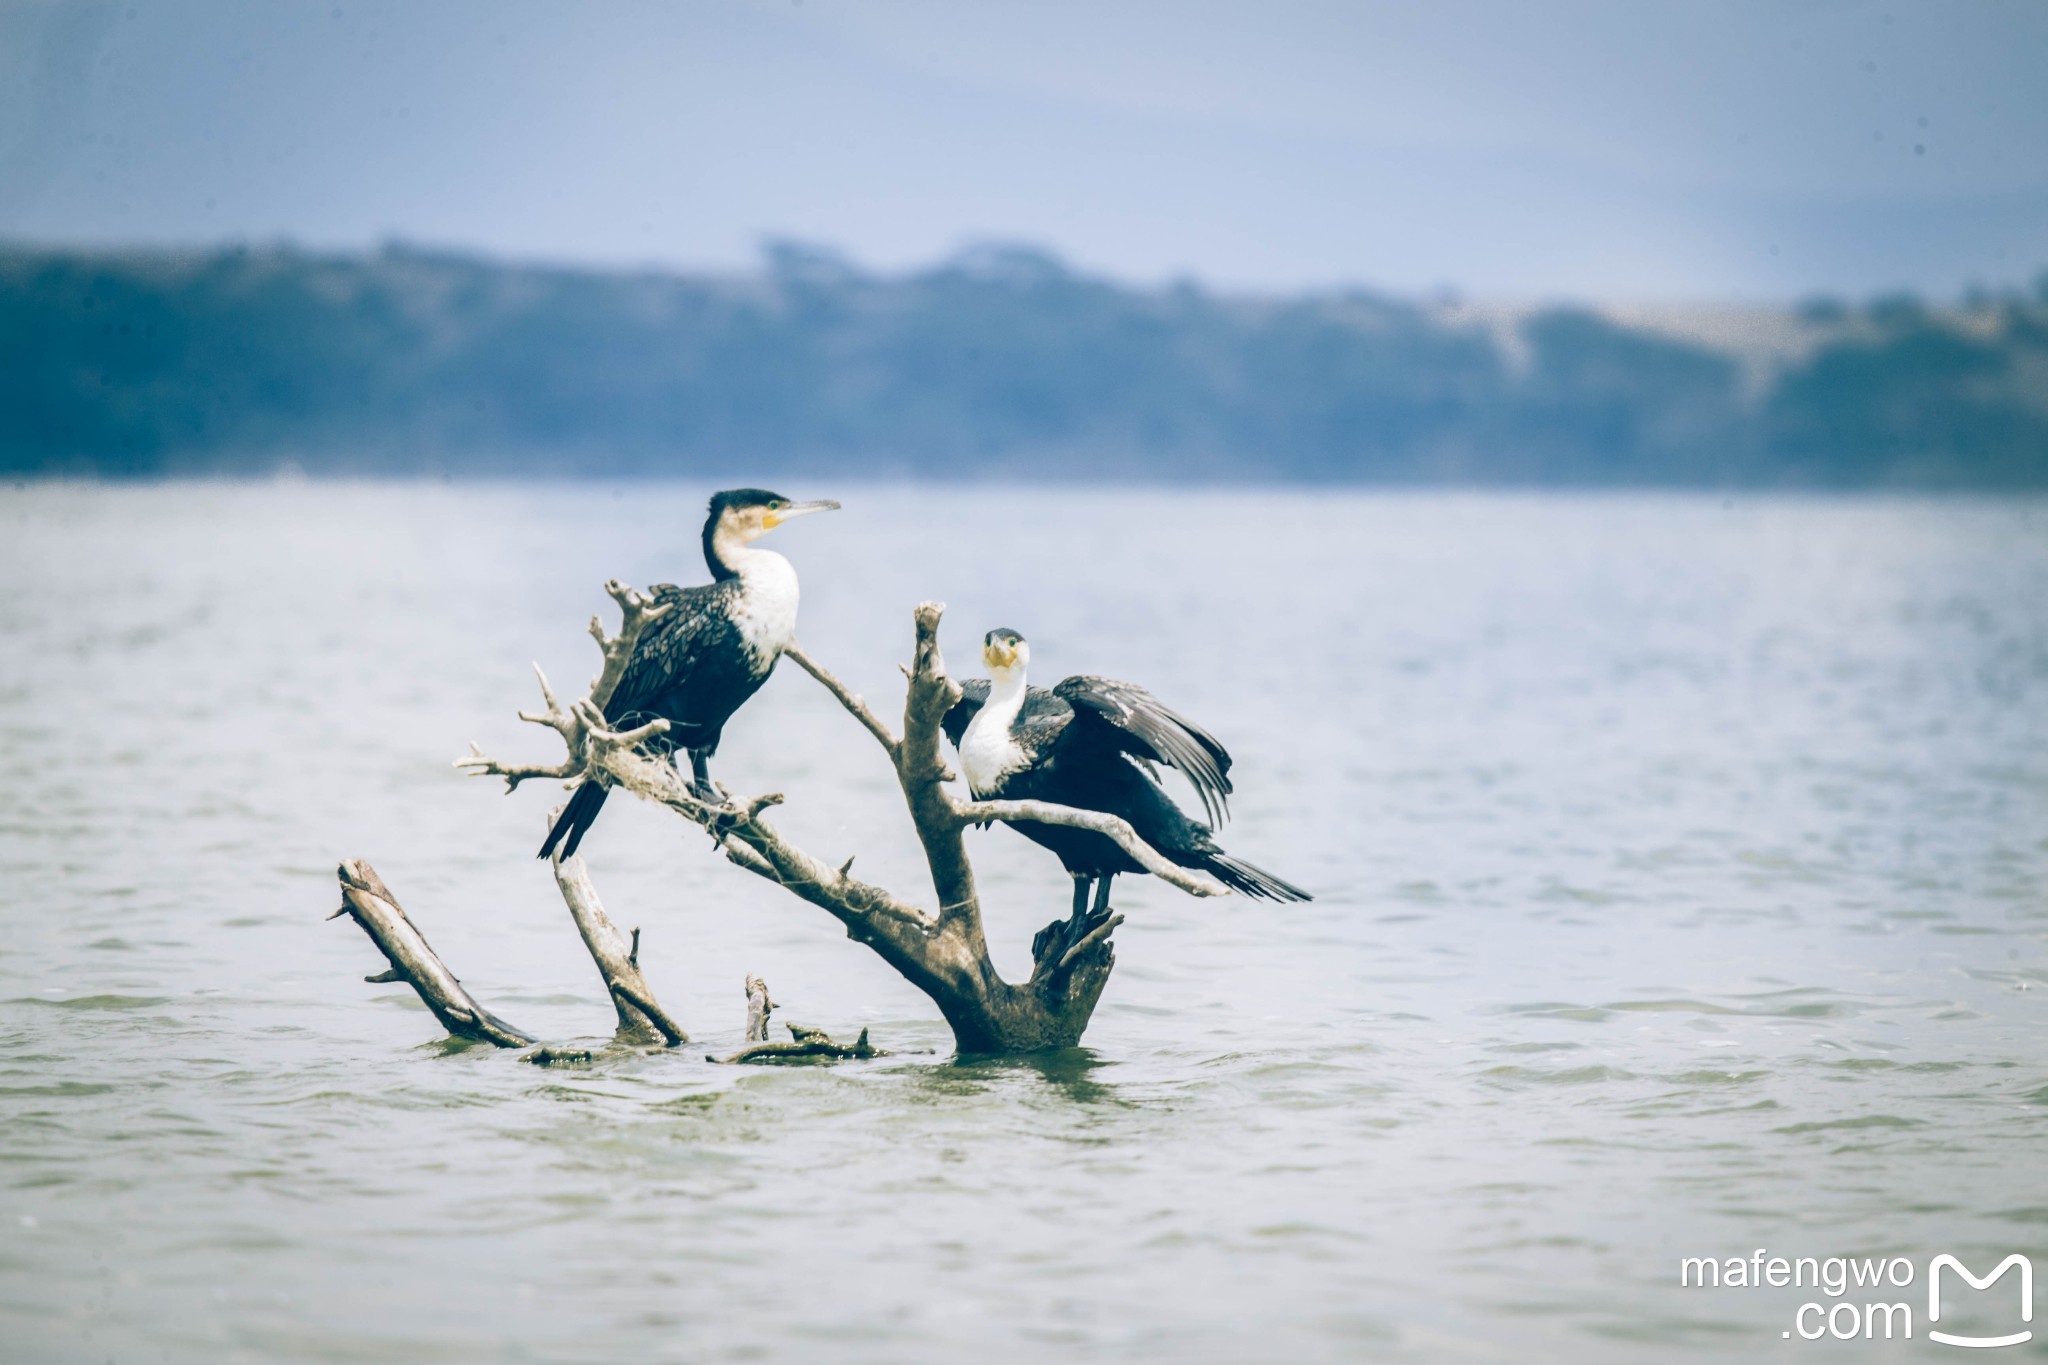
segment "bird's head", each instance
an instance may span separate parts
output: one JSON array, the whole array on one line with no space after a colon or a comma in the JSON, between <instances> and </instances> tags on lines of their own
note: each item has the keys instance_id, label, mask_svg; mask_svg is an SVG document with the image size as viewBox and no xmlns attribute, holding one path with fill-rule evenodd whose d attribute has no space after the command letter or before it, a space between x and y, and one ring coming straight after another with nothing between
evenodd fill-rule
<instances>
[{"instance_id":1,"label":"bird's head","mask_svg":"<svg viewBox=\"0 0 2048 1365\"><path fill-rule=\"evenodd\" d=\"M719 492L710 499L706 539L746 545L786 521L816 512L839 509L840 504L832 500L794 501L779 494L760 489L739 489Z\"/></svg>"},{"instance_id":2,"label":"bird's head","mask_svg":"<svg viewBox=\"0 0 2048 1365\"><path fill-rule=\"evenodd\" d=\"M1021 673L1028 665L1030 654L1028 642L1016 631L1006 628L996 628L984 636L983 659L993 678L1006 678L1014 672Z\"/></svg>"}]
</instances>

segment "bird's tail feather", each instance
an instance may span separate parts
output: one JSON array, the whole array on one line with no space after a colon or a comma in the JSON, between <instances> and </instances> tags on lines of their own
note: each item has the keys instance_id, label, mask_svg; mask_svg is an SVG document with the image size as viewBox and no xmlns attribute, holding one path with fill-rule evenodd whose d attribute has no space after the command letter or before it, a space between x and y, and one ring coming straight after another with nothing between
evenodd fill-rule
<instances>
[{"instance_id":1,"label":"bird's tail feather","mask_svg":"<svg viewBox=\"0 0 2048 1365\"><path fill-rule=\"evenodd\" d=\"M1202 867L1235 892L1251 897L1281 902L1305 902L1314 899L1310 893L1256 866L1225 854L1217 853L1206 859Z\"/></svg>"},{"instance_id":2,"label":"bird's tail feather","mask_svg":"<svg viewBox=\"0 0 2048 1365\"><path fill-rule=\"evenodd\" d=\"M584 834L594 822L608 795L608 788L598 781L585 781L575 789L562 814L555 823L538 855L542 859L550 858L558 843L562 844L562 858L574 856Z\"/></svg>"}]
</instances>

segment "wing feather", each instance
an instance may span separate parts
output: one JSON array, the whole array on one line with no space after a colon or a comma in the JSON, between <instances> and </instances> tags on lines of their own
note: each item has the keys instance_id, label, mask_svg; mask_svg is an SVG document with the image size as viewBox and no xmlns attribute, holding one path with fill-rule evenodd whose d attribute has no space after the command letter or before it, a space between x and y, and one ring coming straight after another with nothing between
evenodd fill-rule
<instances>
[{"instance_id":1,"label":"wing feather","mask_svg":"<svg viewBox=\"0 0 2048 1365\"><path fill-rule=\"evenodd\" d=\"M1228 776L1231 757L1213 735L1166 706L1141 686L1090 675L1078 675L1065 679L1051 691L1067 704L1090 732L1141 761L1157 762L1178 770L1190 781L1214 828L1228 817L1227 797L1234 791Z\"/></svg>"},{"instance_id":2,"label":"wing feather","mask_svg":"<svg viewBox=\"0 0 2048 1365\"><path fill-rule=\"evenodd\" d=\"M687 675L710 635L727 624L717 610L721 584L682 587L662 583L649 590L656 602L673 606L672 612L642 636L604 712L608 720L616 724L636 715L659 698L679 678Z\"/></svg>"}]
</instances>

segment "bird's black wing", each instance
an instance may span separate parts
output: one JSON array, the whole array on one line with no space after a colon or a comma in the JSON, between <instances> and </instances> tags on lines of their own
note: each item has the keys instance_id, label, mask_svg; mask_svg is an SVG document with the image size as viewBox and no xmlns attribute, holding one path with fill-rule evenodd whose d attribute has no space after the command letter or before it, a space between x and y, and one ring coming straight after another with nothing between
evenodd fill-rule
<instances>
[{"instance_id":1,"label":"bird's black wing","mask_svg":"<svg viewBox=\"0 0 2048 1365\"><path fill-rule=\"evenodd\" d=\"M1013 728L1013 734L1034 765L1047 755L1075 719L1075 712L1069 704L1052 691L1031 686Z\"/></svg>"},{"instance_id":2,"label":"bird's black wing","mask_svg":"<svg viewBox=\"0 0 2048 1365\"><path fill-rule=\"evenodd\" d=\"M1179 770L1191 782L1214 828L1228 816L1227 799L1233 790L1228 774L1232 758L1212 735L1164 705L1143 688L1124 682L1081 674L1064 680L1051 691L1070 706L1075 720L1063 742L1085 741L1106 743L1138 759L1161 763Z\"/></svg>"},{"instance_id":3,"label":"bird's black wing","mask_svg":"<svg viewBox=\"0 0 2048 1365\"><path fill-rule=\"evenodd\" d=\"M662 583L648 590L657 604L671 605L672 610L643 633L615 691L605 707L606 720L614 724L642 723L661 711L660 703L696 668L712 646L733 629L727 612L720 610L728 593L725 582L685 587Z\"/></svg>"}]
</instances>

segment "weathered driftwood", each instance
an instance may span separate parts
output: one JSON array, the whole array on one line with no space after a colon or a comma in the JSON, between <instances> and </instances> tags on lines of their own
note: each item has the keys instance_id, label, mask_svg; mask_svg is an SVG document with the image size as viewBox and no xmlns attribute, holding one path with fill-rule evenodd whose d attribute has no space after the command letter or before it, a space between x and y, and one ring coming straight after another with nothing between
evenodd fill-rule
<instances>
[{"instance_id":1,"label":"weathered driftwood","mask_svg":"<svg viewBox=\"0 0 2048 1365\"><path fill-rule=\"evenodd\" d=\"M863 1028L857 1041L850 1045L839 1044L822 1031L794 1024L787 1025L792 1037L790 1042L769 1042L768 1019L775 1007L765 982L758 976L750 975L745 978L747 1009L745 1040L748 1046L724 1059L707 1054L705 1061L720 1064L766 1063L812 1059L861 1059L890 1055L870 1045L868 1030Z\"/></svg>"},{"instance_id":2,"label":"weathered driftwood","mask_svg":"<svg viewBox=\"0 0 2048 1365\"><path fill-rule=\"evenodd\" d=\"M328 918L350 914L391 964L387 971L364 978L371 983L406 981L451 1035L482 1040L508 1049L533 1046L536 1039L481 1007L440 959L368 862L353 860L340 863L338 870L344 905Z\"/></svg>"},{"instance_id":3,"label":"weathered driftwood","mask_svg":"<svg viewBox=\"0 0 2048 1365\"><path fill-rule=\"evenodd\" d=\"M552 862L556 882L584 943L600 973L615 1006L620 1033L639 1036L658 1035L667 1047L687 1042L687 1036L679 1024L661 1008L641 970L638 959L640 930L632 929L630 942L617 930L605 912L581 856L563 858L558 847ZM550 828L563 809L558 805L550 816Z\"/></svg>"},{"instance_id":4,"label":"weathered driftwood","mask_svg":"<svg viewBox=\"0 0 2048 1365\"><path fill-rule=\"evenodd\" d=\"M450 1033L511 1048L532 1046L537 1040L482 1008L435 952L369 863L356 860L339 865L343 904L330 918L351 914L392 965L388 970L365 979L374 983L405 981L411 986ZM634 930L629 944L607 918L580 858L555 861L557 884L614 1003L621 1035L630 1038L658 1037L668 1047L687 1042L687 1035L655 998L638 965L639 932ZM546 1047L523 1059L543 1064L590 1059L586 1050Z\"/></svg>"},{"instance_id":5,"label":"weathered driftwood","mask_svg":"<svg viewBox=\"0 0 2048 1365\"><path fill-rule=\"evenodd\" d=\"M720 1064L758 1064L823 1059L865 1059L889 1054L870 1045L868 1030L863 1027L854 1045L839 1044L822 1031L790 1023L787 1027L793 1038L788 1042L757 1042L723 1059L707 1055L706 1060Z\"/></svg>"},{"instance_id":6,"label":"weathered driftwood","mask_svg":"<svg viewBox=\"0 0 2048 1365\"><path fill-rule=\"evenodd\" d=\"M962 834L969 825L999 819L1024 819L1091 829L1113 839L1147 870L1194 895L1228 894L1209 877L1175 866L1141 841L1126 822L1112 815L1037 802L961 802L944 787L951 776L941 753L941 720L961 694L947 674L937 640L943 605L926 602L915 611L915 643L900 739L832 674L793 646L788 656L829 690L879 743L893 766L925 854L938 906L931 912L850 875L851 857L834 869L787 841L762 815L783 800L779 794L711 803L699 798L671 764L639 753L636 744L667 729L661 720L622 734L606 729L597 692L563 712L548 692L548 713L532 719L556 729L572 752L556 769L503 765L475 750L457 765L514 783L528 776L594 776L667 807L709 831L729 860L825 910L937 1004L963 1054L1014 1053L1069 1046L1079 1041L1115 962L1110 936L1122 917L1087 922L1078 938L1058 919L1035 938L1033 975L1023 984L1006 983L994 969L986 945L980 903ZM619 639L637 631L634 594L608 586L629 619ZM595 631L610 660L616 645Z\"/></svg>"}]
</instances>

